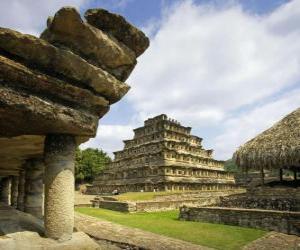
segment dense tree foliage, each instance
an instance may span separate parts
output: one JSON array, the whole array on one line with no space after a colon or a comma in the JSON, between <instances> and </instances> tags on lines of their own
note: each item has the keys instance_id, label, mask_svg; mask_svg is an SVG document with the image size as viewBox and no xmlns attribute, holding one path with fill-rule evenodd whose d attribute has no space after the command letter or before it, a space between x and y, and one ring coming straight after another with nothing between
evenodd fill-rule
<instances>
[{"instance_id":1,"label":"dense tree foliage","mask_svg":"<svg viewBox=\"0 0 300 250\"><path fill-rule=\"evenodd\" d=\"M102 172L106 165L110 162L111 162L111 158L106 153L101 150L98 149L88 148L84 150L77 148L76 152L75 161L75 178L77 183L85 181L89 182L94 180L95 176Z\"/></svg>"},{"instance_id":2,"label":"dense tree foliage","mask_svg":"<svg viewBox=\"0 0 300 250\"><path fill-rule=\"evenodd\" d=\"M226 171L233 172L240 172L240 170L237 165L236 165L232 159L228 159L230 160L225 161L224 167Z\"/></svg>"}]
</instances>

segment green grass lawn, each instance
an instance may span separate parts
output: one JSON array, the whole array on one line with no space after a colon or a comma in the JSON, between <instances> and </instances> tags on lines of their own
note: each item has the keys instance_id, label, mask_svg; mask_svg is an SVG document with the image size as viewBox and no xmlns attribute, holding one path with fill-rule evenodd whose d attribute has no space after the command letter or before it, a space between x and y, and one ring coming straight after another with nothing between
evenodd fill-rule
<instances>
[{"instance_id":1,"label":"green grass lawn","mask_svg":"<svg viewBox=\"0 0 300 250\"><path fill-rule=\"evenodd\" d=\"M176 194L186 192L188 191L181 191L169 192L163 191L161 192L131 192L123 193L119 195L113 196L115 198L119 200L120 201L141 201L152 200L157 196L162 196Z\"/></svg>"},{"instance_id":2,"label":"green grass lawn","mask_svg":"<svg viewBox=\"0 0 300 250\"><path fill-rule=\"evenodd\" d=\"M82 213L99 218L127 226L141 229L155 233L179 239L201 245L223 250L240 249L248 243L262 236L267 232L260 230L240 227L206 223L183 221L178 221L178 211L170 211L146 213L124 213L108 210L96 208L76 208L76 211Z\"/></svg>"}]
</instances>

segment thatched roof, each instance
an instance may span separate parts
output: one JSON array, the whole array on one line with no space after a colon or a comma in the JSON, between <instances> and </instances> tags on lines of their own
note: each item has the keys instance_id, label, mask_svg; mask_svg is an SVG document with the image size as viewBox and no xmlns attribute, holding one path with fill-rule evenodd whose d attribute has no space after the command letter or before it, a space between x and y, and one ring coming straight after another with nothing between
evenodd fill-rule
<instances>
[{"instance_id":1,"label":"thatched roof","mask_svg":"<svg viewBox=\"0 0 300 250\"><path fill-rule=\"evenodd\" d=\"M233 158L239 167L253 169L259 169L262 167L265 169L288 167L296 167L300 169L300 108L298 108L268 129L243 145L235 152Z\"/></svg>"}]
</instances>

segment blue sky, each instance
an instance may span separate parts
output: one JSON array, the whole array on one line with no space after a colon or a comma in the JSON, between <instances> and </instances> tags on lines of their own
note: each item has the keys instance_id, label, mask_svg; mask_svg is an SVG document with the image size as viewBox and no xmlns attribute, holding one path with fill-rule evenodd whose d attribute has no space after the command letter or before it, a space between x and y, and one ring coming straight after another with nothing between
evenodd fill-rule
<instances>
[{"instance_id":1,"label":"blue sky","mask_svg":"<svg viewBox=\"0 0 300 250\"><path fill-rule=\"evenodd\" d=\"M215 158L220 159L228 159L239 146L269 127L284 116L300 106L300 44L296 42L300 40L300 1L268 0L122 0L54 0L50 1L20 0L0 1L0 26L9 27L27 33L37 35L43 30L47 16L52 15L62 6L69 5L77 7L82 14L89 8L101 7L122 15L129 21L144 31L150 37L150 47L138 60L138 64L127 82L132 88L122 100L112 106L110 112L101 120L96 138L89 141L82 147L99 147L110 153L122 148L122 140L132 137L132 129L142 125L144 119L163 113L178 120L184 125L193 127L192 133L203 138L204 147L215 149Z\"/></svg>"}]
</instances>

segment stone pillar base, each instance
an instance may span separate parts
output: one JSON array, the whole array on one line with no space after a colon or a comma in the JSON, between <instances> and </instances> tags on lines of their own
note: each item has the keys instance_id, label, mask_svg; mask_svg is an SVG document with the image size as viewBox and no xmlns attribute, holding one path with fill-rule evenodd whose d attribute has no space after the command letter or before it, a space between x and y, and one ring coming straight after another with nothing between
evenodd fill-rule
<instances>
[{"instance_id":1,"label":"stone pillar base","mask_svg":"<svg viewBox=\"0 0 300 250\"><path fill-rule=\"evenodd\" d=\"M47 135L45 141L45 150L44 154L46 167L45 170L45 220L44 220L46 236L55 239L62 241L70 239L72 237L74 222L74 162L76 145L74 136L68 135Z\"/></svg>"}]
</instances>

